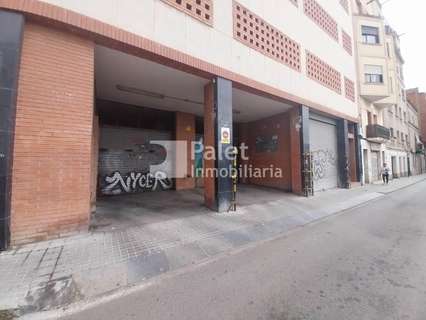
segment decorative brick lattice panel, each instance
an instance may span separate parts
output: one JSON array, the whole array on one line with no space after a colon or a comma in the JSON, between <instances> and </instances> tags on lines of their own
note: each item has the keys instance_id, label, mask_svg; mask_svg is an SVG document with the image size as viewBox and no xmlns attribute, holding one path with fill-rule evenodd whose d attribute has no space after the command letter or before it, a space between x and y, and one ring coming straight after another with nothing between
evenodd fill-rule
<instances>
[{"instance_id":1,"label":"decorative brick lattice panel","mask_svg":"<svg viewBox=\"0 0 426 320\"><path fill-rule=\"evenodd\" d=\"M294 5L298 7L298 0L289 0L290 2L294 4Z\"/></svg>"},{"instance_id":2,"label":"decorative brick lattice panel","mask_svg":"<svg viewBox=\"0 0 426 320\"><path fill-rule=\"evenodd\" d=\"M342 37L343 47L351 56L352 54L352 39L350 35L348 34L343 30L342 31Z\"/></svg>"},{"instance_id":3,"label":"decorative brick lattice panel","mask_svg":"<svg viewBox=\"0 0 426 320\"><path fill-rule=\"evenodd\" d=\"M345 90L345 94L346 98L347 98L352 101L355 102L355 86L354 82L349 79L345 77L344 78Z\"/></svg>"},{"instance_id":4,"label":"decorative brick lattice panel","mask_svg":"<svg viewBox=\"0 0 426 320\"><path fill-rule=\"evenodd\" d=\"M300 54L300 45L253 13L235 1L233 13L234 17L234 38L240 41L246 45L298 71L301 71Z\"/></svg>"},{"instance_id":5,"label":"decorative brick lattice panel","mask_svg":"<svg viewBox=\"0 0 426 320\"><path fill-rule=\"evenodd\" d=\"M340 94L341 94L341 74L336 70L328 64L317 57L308 51L306 51L306 63L307 73L308 77L315 80L323 85Z\"/></svg>"},{"instance_id":6,"label":"decorative brick lattice panel","mask_svg":"<svg viewBox=\"0 0 426 320\"><path fill-rule=\"evenodd\" d=\"M164 2L172 6L209 25L213 25L213 0L161 0Z\"/></svg>"},{"instance_id":7,"label":"decorative brick lattice panel","mask_svg":"<svg viewBox=\"0 0 426 320\"><path fill-rule=\"evenodd\" d=\"M348 14L349 12L349 4L348 0L340 0L340 4L344 9Z\"/></svg>"},{"instance_id":8,"label":"decorative brick lattice panel","mask_svg":"<svg viewBox=\"0 0 426 320\"><path fill-rule=\"evenodd\" d=\"M338 25L336 21L314 0L304 0L304 10L305 14L309 17L323 29L327 33L334 39L338 41L339 37L338 32Z\"/></svg>"}]
</instances>

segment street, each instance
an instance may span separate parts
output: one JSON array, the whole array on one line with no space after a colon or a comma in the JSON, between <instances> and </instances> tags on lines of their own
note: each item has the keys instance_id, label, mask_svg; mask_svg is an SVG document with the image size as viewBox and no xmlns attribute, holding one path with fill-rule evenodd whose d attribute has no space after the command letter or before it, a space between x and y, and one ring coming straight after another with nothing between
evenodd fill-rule
<instances>
[{"instance_id":1,"label":"street","mask_svg":"<svg viewBox=\"0 0 426 320\"><path fill-rule=\"evenodd\" d=\"M226 255L211 262L190 268L172 277L159 278L147 286L133 292L64 317L71 320L98 319L266 319L274 320L336 319L426 319L426 233L425 196L426 182L424 181L357 208L296 230L284 237Z\"/></svg>"}]
</instances>

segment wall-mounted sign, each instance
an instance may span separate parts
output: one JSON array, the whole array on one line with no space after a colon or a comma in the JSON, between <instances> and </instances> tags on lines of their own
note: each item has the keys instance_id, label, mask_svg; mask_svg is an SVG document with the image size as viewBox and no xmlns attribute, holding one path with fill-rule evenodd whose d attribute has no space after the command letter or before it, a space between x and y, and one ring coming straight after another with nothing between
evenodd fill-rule
<instances>
[{"instance_id":1,"label":"wall-mounted sign","mask_svg":"<svg viewBox=\"0 0 426 320\"><path fill-rule=\"evenodd\" d=\"M270 152L276 152L278 149L278 135L267 135L269 136L264 135L266 136L257 136L256 139L256 151L257 153Z\"/></svg>"},{"instance_id":2,"label":"wall-mounted sign","mask_svg":"<svg viewBox=\"0 0 426 320\"><path fill-rule=\"evenodd\" d=\"M222 127L221 130L221 143L224 144L230 144L231 142L231 137L230 128L224 127Z\"/></svg>"}]
</instances>

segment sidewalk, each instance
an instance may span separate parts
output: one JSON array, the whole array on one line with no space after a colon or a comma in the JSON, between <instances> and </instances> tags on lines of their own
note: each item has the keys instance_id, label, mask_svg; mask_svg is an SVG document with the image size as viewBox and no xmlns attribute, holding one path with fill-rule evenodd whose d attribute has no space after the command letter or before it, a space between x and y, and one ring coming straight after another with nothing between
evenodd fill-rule
<instances>
[{"instance_id":1,"label":"sidewalk","mask_svg":"<svg viewBox=\"0 0 426 320\"><path fill-rule=\"evenodd\" d=\"M219 214L213 213L160 222L113 232L93 233L29 245L0 254L0 310L20 308L26 312L56 307L83 299L90 299L107 293L122 287L140 284L153 277L186 266L199 263L218 254L255 242L272 238L314 221L375 199L426 179L426 175L393 180L390 185L370 185L349 190L337 189L319 194L309 199L284 193L282 199L259 205L252 205L241 209L236 213Z\"/></svg>"}]
</instances>

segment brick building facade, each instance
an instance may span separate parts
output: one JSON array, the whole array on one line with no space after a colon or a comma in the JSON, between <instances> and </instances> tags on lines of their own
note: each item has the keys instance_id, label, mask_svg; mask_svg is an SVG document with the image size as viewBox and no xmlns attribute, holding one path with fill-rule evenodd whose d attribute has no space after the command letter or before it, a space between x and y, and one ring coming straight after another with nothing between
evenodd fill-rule
<instances>
[{"instance_id":1,"label":"brick building facade","mask_svg":"<svg viewBox=\"0 0 426 320\"><path fill-rule=\"evenodd\" d=\"M420 137L422 142L426 144L426 93L422 92L420 92L418 88L413 88L415 89L408 89L406 92L408 101L414 106L417 108L418 113L419 117Z\"/></svg>"},{"instance_id":2,"label":"brick building facade","mask_svg":"<svg viewBox=\"0 0 426 320\"><path fill-rule=\"evenodd\" d=\"M249 157L238 161L256 168L274 167L283 170L280 177L239 177L239 182L306 195L336 187L347 188L361 178L356 91L357 75L352 51L353 45L352 21L349 7L318 0L283 1L262 5L243 0L239 2L147 0L131 6L124 3L117 9L96 0L89 6L72 1L0 1L0 14L16 24L13 32L0 29L0 57L6 57L12 46L18 61L0 59L2 77L12 98L1 106L7 120L2 125L2 173L1 242L2 247L58 237L88 230L91 212L96 210L96 199L101 196L147 191L146 168L165 154L149 142L167 137L171 140L187 142L202 141L204 147L212 146L218 159L223 155L223 147L246 143ZM216 211L226 211L232 200L232 180L230 176L197 178L191 170L197 164L190 149L185 149L186 163L172 163L177 167L186 167L190 174L158 183L163 189L190 190L203 185L204 205ZM201 167L222 169L232 165L231 160L203 160ZM15 74L16 83L3 75ZM185 26L181 28L170 28L170 24Z\"/></svg>"}]
</instances>

